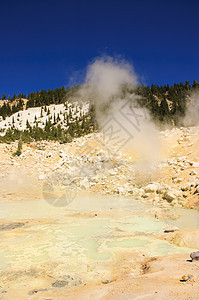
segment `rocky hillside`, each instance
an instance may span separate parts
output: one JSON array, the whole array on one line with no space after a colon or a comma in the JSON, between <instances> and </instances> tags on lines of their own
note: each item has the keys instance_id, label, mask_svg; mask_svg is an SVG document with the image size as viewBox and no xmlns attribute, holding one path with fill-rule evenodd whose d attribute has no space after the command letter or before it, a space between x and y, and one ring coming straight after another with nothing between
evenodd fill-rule
<instances>
[{"instance_id":1,"label":"rocky hillside","mask_svg":"<svg viewBox=\"0 0 199 300\"><path fill-rule=\"evenodd\" d=\"M5 144L0 144L1 158L0 162L1 172L1 190L3 193L2 197L10 198L14 196L16 200L19 191L29 195L30 197L41 197L42 189L45 187L48 193L48 184L54 180L56 185L59 183L64 189L68 189L70 193L77 192L88 191L95 193L123 195L136 198L142 201L150 202L161 207L173 206L199 208L199 129L195 127L191 128L186 128L167 130L159 133L162 151L161 155L162 159L151 168L140 168L133 153L130 155L121 151L114 152L114 146L111 150L103 146L102 142L102 137L100 133L95 133L79 138L75 138L72 143L65 144L43 141L23 144L22 153L19 157L13 155L17 148L17 143ZM18 178L14 179L15 190L7 195L6 187L13 170L15 174L23 174L18 183ZM30 187L26 182L32 182ZM32 192L35 185L35 193Z\"/></svg>"}]
</instances>

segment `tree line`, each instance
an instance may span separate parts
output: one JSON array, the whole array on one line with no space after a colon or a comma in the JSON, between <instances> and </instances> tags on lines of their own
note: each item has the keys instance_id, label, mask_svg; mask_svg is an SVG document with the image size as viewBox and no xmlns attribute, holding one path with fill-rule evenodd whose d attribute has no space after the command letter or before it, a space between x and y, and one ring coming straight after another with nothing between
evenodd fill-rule
<instances>
[{"instance_id":1,"label":"tree line","mask_svg":"<svg viewBox=\"0 0 199 300\"><path fill-rule=\"evenodd\" d=\"M192 91L199 90L199 84L195 79L192 85L187 81L184 83L180 82L179 84L169 85L159 86L155 84L148 86L143 84L138 86L132 90L128 90L128 87L122 87L121 94L125 98L125 93L135 93L139 96L137 100L140 106L145 107L149 110L153 119L163 124L166 123L175 126L182 126L182 120L185 115L188 101L187 100ZM98 127L96 119L95 108L94 104L90 104L90 106L88 114L70 121L71 116L67 117L66 123L67 125L67 130L62 128L57 119L53 122L50 120L47 122L44 129L38 127L36 120L34 127L28 126L23 132L16 129L14 127L7 130L5 136L0 137L0 141L12 141L20 138L25 141L29 140L39 140L43 139L48 140L58 140L61 142L67 142L76 137L96 131ZM45 106L52 104L60 104L70 100L72 96L76 93L81 86L78 85L74 87L63 87L52 90L43 90L31 93L27 95L27 99L26 108ZM24 108L24 103L22 99L26 96L20 93L18 96L14 95L7 103L5 102L0 108L0 115L3 119ZM18 98L17 104L11 103ZM3 97L5 101L5 96Z\"/></svg>"},{"instance_id":2,"label":"tree line","mask_svg":"<svg viewBox=\"0 0 199 300\"><path fill-rule=\"evenodd\" d=\"M137 94L140 95L140 99L138 101L141 106L148 108L151 113L153 119L163 123L171 124L175 126L183 126L182 120L185 115L188 102L187 100L193 91L199 89L199 84L195 79L192 85L187 81L184 83L180 82L180 84L175 84L170 86L168 85L160 86L153 84L149 87L144 85L138 86L137 90Z\"/></svg>"},{"instance_id":3,"label":"tree line","mask_svg":"<svg viewBox=\"0 0 199 300\"><path fill-rule=\"evenodd\" d=\"M39 128L37 120L35 117L35 125L33 126L30 125L28 119L26 122L26 130L19 130L15 128L13 123L12 127L7 129L6 134L0 137L0 142L12 142L16 140L20 140L24 142L38 141L43 140L50 140L59 141L60 143L64 143L71 142L74 138L83 136L96 131L98 128L97 122L95 116L95 109L93 105L90 105L89 110L87 114L80 115L79 117L72 118L72 116L67 115L66 120L67 128L63 128L60 123L59 114L56 119L56 117L49 116L51 117L46 121L44 128Z\"/></svg>"}]
</instances>

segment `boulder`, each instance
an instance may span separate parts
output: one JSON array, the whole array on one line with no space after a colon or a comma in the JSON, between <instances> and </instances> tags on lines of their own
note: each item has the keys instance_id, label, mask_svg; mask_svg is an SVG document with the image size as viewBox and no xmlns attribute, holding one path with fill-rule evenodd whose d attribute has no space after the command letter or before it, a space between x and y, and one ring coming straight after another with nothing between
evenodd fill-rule
<instances>
[{"instance_id":1,"label":"boulder","mask_svg":"<svg viewBox=\"0 0 199 300\"><path fill-rule=\"evenodd\" d=\"M195 260L199 260L199 251L195 251L197 252L192 252L190 255L190 256L193 262L194 259Z\"/></svg>"},{"instance_id":2,"label":"boulder","mask_svg":"<svg viewBox=\"0 0 199 300\"><path fill-rule=\"evenodd\" d=\"M168 187L165 183L164 185L159 185L156 192L159 194L163 194L167 191Z\"/></svg>"},{"instance_id":3,"label":"boulder","mask_svg":"<svg viewBox=\"0 0 199 300\"><path fill-rule=\"evenodd\" d=\"M164 197L163 198L169 202L171 202L176 199L176 197L175 193L171 190L166 190L164 194Z\"/></svg>"},{"instance_id":4,"label":"boulder","mask_svg":"<svg viewBox=\"0 0 199 300\"><path fill-rule=\"evenodd\" d=\"M157 188L158 190L158 185L153 183L149 184L148 185L144 187L144 191L147 193L151 193L156 192Z\"/></svg>"},{"instance_id":5,"label":"boulder","mask_svg":"<svg viewBox=\"0 0 199 300\"><path fill-rule=\"evenodd\" d=\"M193 170L188 174L192 176L197 175L197 172L194 170Z\"/></svg>"},{"instance_id":6,"label":"boulder","mask_svg":"<svg viewBox=\"0 0 199 300\"><path fill-rule=\"evenodd\" d=\"M191 189L191 185L193 184L189 183L185 183L181 188L182 191L187 191Z\"/></svg>"}]
</instances>

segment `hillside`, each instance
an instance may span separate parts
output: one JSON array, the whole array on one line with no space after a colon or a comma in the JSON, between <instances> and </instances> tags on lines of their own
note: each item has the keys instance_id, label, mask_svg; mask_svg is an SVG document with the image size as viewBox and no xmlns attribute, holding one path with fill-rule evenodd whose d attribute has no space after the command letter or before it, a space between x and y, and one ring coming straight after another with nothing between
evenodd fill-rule
<instances>
[{"instance_id":1,"label":"hillside","mask_svg":"<svg viewBox=\"0 0 199 300\"><path fill-rule=\"evenodd\" d=\"M25 98L24 94L15 95L7 101L4 96L0 102L0 128L1 136L5 136L4 141L9 140L12 135L11 140L19 139L19 136L22 140L41 139L49 139L67 141L74 137L94 132L98 127L96 115L95 99L90 98L86 99L79 94L83 86L76 86L72 88L68 87L65 89L64 87L53 90L42 90L36 93L31 93ZM120 94L113 97L119 97L123 100L130 99L132 95L136 95L136 101L139 106L147 109L154 121L159 123L160 127L166 125L182 127L186 112L190 105L190 99L191 95L199 90L199 84L195 80L191 86L187 80L184 84L182 83L171 86L167 85L163 86L159 86L152 84L151 87L142 85L131 90L126 86L121 86ZM59 131L52 129L59 127ZM71 138L66 138L69 134ZM48 134L51 129L51 135Z\"/></svg>"},{"instance_id":2,"label":"hillside","mask_svg":"<svg viewBox=\"0 0 199 300\"><path fill-rule=\"evenodd\" d=\"M25 182L20 184L20 188L25 192L32 193L31 189L26 189L26 182L28 175L32 174L37 185L41 187L44 182L53 174L62 174L68 178L69 184L73 183L78 192L86 190L95 193L124 195L130 197L135 197L142 201L150 202L155 205L163 207L173 206L199 208L199 151L199 133L198 128L183 128L163 131L159 133L160 146L160 160L150 167L142 165L140 167L132 147L130 154L123 149L114 153L114 145L109 149L103 142L103 136L99 133L95 133L79 138L75 138L73 142L66 144L61 144L58 142L50 142L44 141L27 143L22 146L22 154L18 157L12 155L17 149L17 142L9 144L11 145L0 144L1 154L1 176L6 178L14 167L16 172L23 172ZM10 194L10 198L17 196ZM31 197L35 197L35 192Z\"/></svg>"},{"instance_id":3,"label":"hillside","mask_svg":"<svg viewBox=\"0 0 199 300\"><path fill-rule=\"evenodd\" d=\"M40 128L44 129L46 123L52 120L56 125L60 124L62 128L67 128L67 116L70 116L70 121L74 121L88 114L89 108L89 104L82 104L76 102L72 104L69 103L53 105L42 107L37 107L21 110L15 113L10 116L5 118L5 120L1 119L0 126L0 130L5 133L7 129L15 128L22 131L28 129L28 125L29 126L33 127L37 125Z\"/></svg>"}]
</instances>

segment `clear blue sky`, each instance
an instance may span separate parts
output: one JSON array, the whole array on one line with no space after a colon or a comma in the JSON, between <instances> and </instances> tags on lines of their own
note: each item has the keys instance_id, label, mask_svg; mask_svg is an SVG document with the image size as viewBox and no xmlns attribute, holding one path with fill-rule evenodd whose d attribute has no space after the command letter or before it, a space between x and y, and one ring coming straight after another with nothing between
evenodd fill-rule
<instances>
[{"instance_id":1,"label":"clear blue sky","mask_svg":"<svg viewBox=\"0 0 199 300\"><path fill-rule=\"evenodd\" d=\"M156 83L161 85L188 80L192 83L194 79L199 80L199 0L184 1L156 0L77 0L70 1L54 0L39 0L13 1L0 1L0 96L21 92L26 93L43 89L54 88L66 85L70 82L70 77L76 73L81 80L78 70L84 73L87 65L97 56L105 54L113 56L121 55L133 64L137 73L146 84Z\"/></svg>"}]
</instances>

